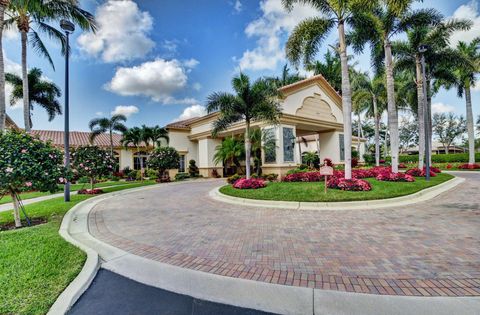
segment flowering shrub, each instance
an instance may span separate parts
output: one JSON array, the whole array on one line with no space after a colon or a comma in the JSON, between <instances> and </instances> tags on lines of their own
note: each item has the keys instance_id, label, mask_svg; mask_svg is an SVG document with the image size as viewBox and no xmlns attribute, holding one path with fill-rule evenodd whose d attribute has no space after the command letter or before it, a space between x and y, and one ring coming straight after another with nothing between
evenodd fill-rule
<instances>
[{"instance_id":1,"label":"flowering shrub","mask_svg":"<svg viewBox=\"0 0 480 315\"><path fill-rule=\"evenodd\" d=\"M358 166L358 158L353 157L351 160L351 167L354 168Z\"/></svg>"},{"instance_id":2,"label":"flowering shrub","mask_svg":"<svg viewBox=\"0 0 480 315\"><path fill-rule=\"evenodd\" d=\"M418 168L413 168L406 171L407 176L408 175L416 177L425 177L426 175L426 169L421 170ZM430 175L431 177L435 177L436 175L436 173L431 170L430 171Z\"/></svg>"},{"instance_id":3,"label":"flowering shrub","mask_svg":"<svg viewBox=\"0 0 480 315\"><path fill-rule=\"evenodd\" d=\"M158 171L158 178L164 181L167 179L164 175L166 170L171 169L175 169L179 167L179 161L180 157L178 153L174 148L170 147L160 147L151 153L151 154L147 162L149 167L157 171Z\"/></svg>"},{"instance_id":4,"label":"flowering shrub","mask_svg":"<svg viewBox=\"0 0 480 315\"><path fill-rule=\"evenodd\" d=\"M325 158L323 161L325 166L325 164L328 166L333 167L334 165L331 159L329 158Z\"/></svg>"},{"instance_id":5,"label":"flowering shrub","mask_svg":"<svg viewBox=\"0 0 480 315\"><path fill-rule=\"evenodd\" d=\"M71 154L72 160L72 166L74 173L80 176L85 176L90 178L91 187L92 191L97 178L111 174L113 172L116 161L110 154L110 153L96 146L82 146L75 149Z\"/></svg>"},{"instance_id":6,"label":"flowering shrub","mask_svg":"<svg viewBox=\"0 0 480 315\"><path fill-rule=\"evenodd\" d=\"M416 179L412 176L408 174L402 173L394 173L390 171L386 171L379 173L376 177L377 180L382 181L406 182L414 182L415 180Z\"/></svg>"},{"instance_id":7,"label":"flowering shrub","mask_svg":"<svg viewBox=\"0 0 480 315\"><path fill-rule=\"evenodd\" d=\"M230 184L233 184L238 180L242 178L244 178L238 174L235 174L227 178L227 182Z\"/></svg>"},{"instance_id":8,"label":"flowering shrub","mask_svg":"<svg viewBox=\"0 0 480 315\"><path fill-rule=\"evenodd\" d=\"M447 164L446 168L448 169L452 169L453 165L449 163L450 164Z\"/></svg>"},{"instance_id":9,"label":"flowering shrub","mask_svg":"<svg viewBox=\"0 0 480 315\"><path fill-rule=\"evenodd\" d=\"M364 180L355 178L349 179L341 178L333 176L328 180L327 185L328 188L340 189L346 191L370 191L372 188L370 183Z\"/></svg>"},{"instance_id":10,"label":"flowering shrub","mask_svg":"<svg viewBox=\"0 0 480 315\"><path fill-rule=\"evenodd\" d=\"M439 168L431 166L430 168L430 172L431 171L438 174L439 173L441 173L441 170ZM426 169L425 166L424 169Z\"/></svg>"},{"instance_id":11,"label":"flowering shrub","mask_svg":"<svg viewBox=\"0 0 480 315\"><path fill-rule=\"evenodd\" d=\"M398 166L399 169L406 169L407 167L405 163L399 163Z\"/></svg>"},{"instance_id":12,"label":"flowering shrub","mask_svg":"<svg viewBox=\"0 0 480 315\"><path fill-rule=\"evenodd\" d=\"M364 178L371 178L376 176L376 172L371 169L354 169L356 170L352 170L352 177L355 178L361 179Z\"/></svg>"},{"instance_id":13,"label":"flowering shrub","mask_svg":"<svg viewBox=\"0 0 480 315\"><path fill-rule=\"evenodd\" d=\"M284 179L285 182L317 182L323 180L323 176L318 172L302 172L298 173L288 174Z\"/></svg>"},{"instance_id":14,"label":"flowering shrub","mask_svg":"<svg viewBox=\"0 0 480 315\"><path fill-rule=\"evenodd\" d=\"M257 189L261 188L266 187L266 182L262 179L258 179L252 178L248 179L244 178L240 178L242 179L237 180L233 185L234 188L239 189Z\"/></svg>"},{"instance_id":15,"label":"flowering shrub","mask_svg":"<svg viewBox=\"0 0 480 315\"><path fill-rule=\"evenodd\" d=\"M466 164L459 165L458 168L461 169L480 169L480 164L472 164L464 163Z\"/></svg>"},{"instance_id":16,"label":"flowering shrub","mask_svg":"<svg viewBox=\"0 0 480 315\"><path fill-rule=\"evenodd\" d=\"M84 194L91 195L102 194L103 192L103 190L98 188L93 188L95 189L82 189L77 192L79 194Z\"/></svg>"}]
</instances>

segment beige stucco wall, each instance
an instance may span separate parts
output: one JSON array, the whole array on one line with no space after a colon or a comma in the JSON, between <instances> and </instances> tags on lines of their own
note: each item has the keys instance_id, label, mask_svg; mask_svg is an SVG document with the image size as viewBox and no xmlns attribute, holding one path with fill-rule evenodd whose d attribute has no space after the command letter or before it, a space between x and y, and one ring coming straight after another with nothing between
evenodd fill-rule
<instances>
[{"instance_id":1,"label":"beige stucco wall","mask_svg":"<svg viewBox=\"0 0 480 315\"><path fill-rule=\"evenodd\" d=\"M177 131L171 130L173 131L169 131L169 145L177 150L181 154L186 154L185 164L187 170L189 160L195 160L198 167L199 162L198 149L198 141L191 141L187 136L191 133L187 131Z\"/></svg>"},{"instance_id":2,"label":"beige stucco wall","mask_svg":"<svg viewBox=\"0 0 480 315\"><path fill-rule=\"evenodd\" d=\"M133 155L134 153L132 149L121 149L119 150L115 150L115 151L120 153L119 160L119 166L120 170L122 170L127 167L128 167L131 169L135 168L134 167L133 162Z\"/></svg>"}]
</instances>

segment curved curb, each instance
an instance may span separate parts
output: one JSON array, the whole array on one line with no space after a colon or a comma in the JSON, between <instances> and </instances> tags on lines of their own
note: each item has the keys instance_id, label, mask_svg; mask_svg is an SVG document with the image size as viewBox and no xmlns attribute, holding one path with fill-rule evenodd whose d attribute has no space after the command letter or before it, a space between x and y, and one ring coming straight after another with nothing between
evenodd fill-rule
<instances>
[{"instance_id":1,"label":"curved curb","mask_svg":"<svg viewBox=\"0 0 480 315\"><path fill-rule=\"evenodd\" d=\"M286 201L264 200L250 199L230 196L220 192L221 186L214 189L209 192L209 196L213 199L218 201L237 205L248 206L258 206L272 208L303 210L354 210L377 209L402 206L414 204L420 202L429 200L455 187L466 180L465 178L455 177L443 183L424 189L412 194L393 198L361 201L335 202L308 202Z\"/></svg>"}]
</instances>

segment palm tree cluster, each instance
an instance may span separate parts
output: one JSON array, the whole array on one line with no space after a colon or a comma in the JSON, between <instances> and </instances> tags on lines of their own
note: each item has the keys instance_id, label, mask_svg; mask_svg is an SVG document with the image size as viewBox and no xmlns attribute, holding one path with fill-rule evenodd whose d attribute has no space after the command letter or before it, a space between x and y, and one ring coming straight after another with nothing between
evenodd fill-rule
<instances>
[{"instance_id":1,"label":"palm tree cluster","mask_svg":"<svg viewBox=\"0 0 480 315\"><path fill-rule=\"evenodd\" d=\"M467 118L470 158L470 163L474 163L474 127L471 106L471 90L479 71L479 39L475 39L469 44L459 42L456 48L450 48L450 38L454 31L468 30L472 24L470 20L456 19L447 19L435 9L412 9L414 0L348 0L344 1L332 0L283 0L282 3L287 10L291 10L294 4L309 4L319 12L318 16L301 21L294 29L287 42L286 53L288 60L297 67L302 63L306 69L322 75L329 80L335 89L341 89L344 117L345 177L351 179L352 112L358 116L358 136L362 135L360 115L364 113L375 120L375 161L378 166L380 155L380 122L383 111L387 112L390 143L390 153L392 160L392 172L398 172L399 147L400 143L398 115L398 109L412 110L417 117L419 129L419 164L423 168L425 145L425 130L429 131L430 139L428 144L431 144L431 101L434 94L442 87L446 88L457 87L459 96L465 95L467 106ZM349 44L355 53L362 53L365 47L370 47L371 61L374 77L352 70L347 51ZM336 27L338 33L338 41L334 47L334 53L328 51L324 63L314 59L330 31ZM426 61L426 79L423 83L420 45L430 48L423 54ZM403 34L406 40L397 40ZM344 31L347 24L350 32Z\"/></svg>"},{"instance_id":2,"label":"palm tree cluster","mask_svg":"<svg viewBox=\"0 0 480 315\"><path fill-rule=\"evenodd\" d=\"M16 26L20 32L21 44L21 64L22 68L21 87L17 77L12 74L6 79L14 84L15 89L14 100L23 99L25 132L31 132L31 103L36 103L46 109L50 120L54 118L56 114L60 114L61 110L55 98L60 96L59 89L53 84L46 84L40 80L41 72L37 69L33 69L28 74L27 59L27 50L29 45L40 56L46 58L54 70L54 63L42 39L42 34L58 42L61 46L63 55L70 51L66 46L66 37L64 33L52 25L58 24L61 19L67 19L78 25L83 30L95 31L96 25L92 14L80 8L78 0L53 0L49 1L37 0L0 0L0 133L5 129L6 110L5 85L4 60L2 46L2 34L4 29ZM30 88L35 90L30 92Z\"/></svg>"}]
</instances>

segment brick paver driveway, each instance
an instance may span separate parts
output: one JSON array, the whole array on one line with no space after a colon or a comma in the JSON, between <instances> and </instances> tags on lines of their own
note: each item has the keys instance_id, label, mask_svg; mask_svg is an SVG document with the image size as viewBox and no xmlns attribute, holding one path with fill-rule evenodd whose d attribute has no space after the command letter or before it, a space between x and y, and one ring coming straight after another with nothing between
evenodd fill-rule
<instances>
[{"instance_id":1,"label":"brick paver driveway","mask_svg":"<svg viewBox=\"0 0 480 315\"><path fill-rule=\"evenodd\" d=\"M212 200L208 196L209 191L219 185L221 181L201 181L167 185L110 199L97 205L92 211L89 218L90 232L97 238L134 254L174 265L222 275L288 285L377 294L433 296L480 296L480 173L464 173L467 181L432 201L396 209L337 211L306 211L260 208L245 208Z\"/></svg>"}]
</instances>

